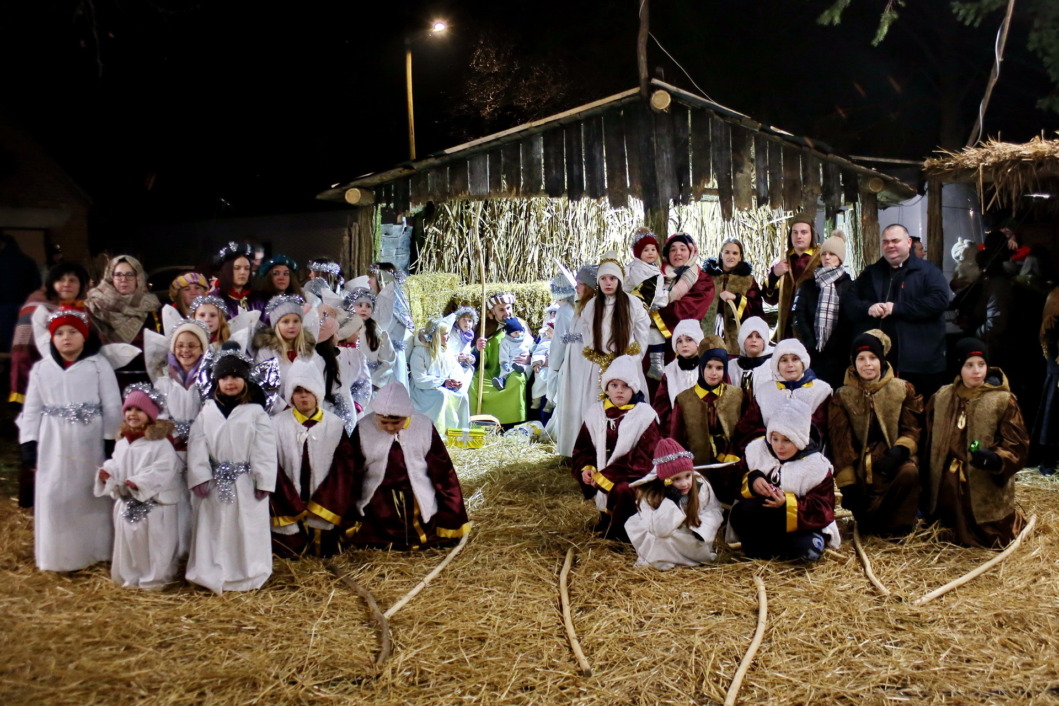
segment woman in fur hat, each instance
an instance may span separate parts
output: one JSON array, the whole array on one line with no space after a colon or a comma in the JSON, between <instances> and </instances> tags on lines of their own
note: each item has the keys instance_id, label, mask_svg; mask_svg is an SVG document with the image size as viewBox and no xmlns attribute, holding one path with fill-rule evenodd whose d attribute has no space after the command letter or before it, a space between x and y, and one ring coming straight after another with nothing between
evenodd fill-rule
<instances>
[{"instance_id":1,"label":"woman in fur hat","mask_svg":"<svg viewBox=\"0 0 1059 706\"><path fill-rule=\"evenodd\" d=\"M662 249L663 263L661 267L666 285L668 304L652 314L651 319L665 338L671 338L673 328L682 320L692 319L701 321L706 315L715 295L713 279L698 266L699 250L694 240L688 233L675 233L667 239ZM664 362L670 362L675 355L667 348L664 352Z\"/></svg>"},{"instance_id":2,"label":"woman in fur hat","mask_svg":"<svg viewBox=\"0 0 1059 706\"><path fill-rule=\"evenodd\" d=\"M906 534L913 529L919 507L920 481L917 463L923 408L923 400L911 384L895 377L885 357L890 348L890 338L880 330L874 329L855 337L851 347L851 364L846 373L845 382L832 396L828 408L829 455L836 468L836 484L842 494L842 505L853 513L862 533L895 536Z\"/></svg>"},{"instance_id":3,"label":"woman in fur hat","mask_svg":"<svg viewBox=\"0 0 1059 706\"><path fill-rule=\"evenodd\" d=\"M648 474L652 464L652 452L659 437L656 413L642 398L643 376L639 358L619 355L603 373L601 386L604 396L587 407L584 421L574 446L571 470L586 499L594 501L601 514L595 530L607 538L629 541L624 529L625 521L636 512L635 492L628 484Z\"/></svg>"},{"instance_id":4,"label":"woman in fur hat","mask_svg":"<svg viewBox=\"0 0 1059 706\"><path fill-rule=\"evenodd\" d=\"M845 234L837 230L819 246L820 264L813 272L813 277L804 281L796 293L792 307L792 323L794 334L812 355L816 374L834 388L842 384L848 364L849 347L852 336L852 322L841 314L842 299L854 282L842 267L846 254Z\"/></svg>"},{"instance_id":5,"label":"woman in fur hat","mask_svg":"<svg viewBox=\"0 0 1059 706\"><path fill-rule=\"evenodd\" d=\"M730 356L739 355L738 333L742 322L753 316L762 316L763 308L760 289L752 274L752 267L745 259L743 242L734 238L729 238L723 243L718 257L707 259L703 270L712 278L716 295L702 321L703 333L714 333L722 338Z\"/></svg>"},{"instance_id":6,"label":"woman in fur hat","mask_svg":"<svg viewBox=\"0 0 1059 706\"><path fill-rule=\"evenodd\" d=\"M997 548L1007 545L1023 527L1024 518L1015 506L1015 474L1023 467L1028 451L1028 435L1019 406L1001 369L990 366L985 344L978 339L966 338L955 344L960 373L953 383L943 387L931 398L926 410L926 441L924 445L928 469L924 508L929 519L950 529L956 542L969 546Z\"/></svg>"}]
</instances>

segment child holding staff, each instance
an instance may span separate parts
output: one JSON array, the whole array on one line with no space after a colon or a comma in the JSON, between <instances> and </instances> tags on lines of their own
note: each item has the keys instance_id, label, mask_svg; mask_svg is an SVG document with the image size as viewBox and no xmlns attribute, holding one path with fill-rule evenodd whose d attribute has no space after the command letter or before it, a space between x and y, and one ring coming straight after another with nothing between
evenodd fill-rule
<instances>
[{"instance_id":1,"label":"child holding staff","mask_svg":"<svg viewBox=\"0 0 1059 706\"><path fill-rule=\"evenodd\" d=\"M722 523L722 508L709 483L693 469L692 454L671 439L662 438L655 447L653 472L629 485L636 488L638 513L626 522L626 530L638 556L636 566L649 566L664 570L682 566L693 566L712 561L716 558L714 539Z\"/></svg>"},{"instance_id":2,"label":"child holding staff","mask_svg":"<svg viewBox=\"0 0 1059 706\"><path fill-rule=\"evenodd\" d=\"M112 458L106 461L98 473L95 488L95 496L114 498L113 514L114 542L111 575L114 583L126 587L137 587L148 590L158 590L175 581L179 573L181 534L179 506L185 489L182 484L181 463L167 435L173 428L172 422L157 419L164 406L164 397L147 383L135 383L126 388L122 410L124 419Z\"/></svg>"}]
</instances>

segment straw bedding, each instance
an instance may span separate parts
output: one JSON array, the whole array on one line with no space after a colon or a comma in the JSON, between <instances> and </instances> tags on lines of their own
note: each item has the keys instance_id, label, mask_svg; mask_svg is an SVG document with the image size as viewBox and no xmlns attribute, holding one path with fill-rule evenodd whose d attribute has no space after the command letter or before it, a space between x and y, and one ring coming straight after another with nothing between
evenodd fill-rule
<instances>
[{"instance_id":1,"label":"straw bedding","mask_svg":"<svg viewBox=\"0 0 1059 706\"><path fill-rule=\"evenodd\" d=\"M982 563L992 552L957 548L929 529L898 543L864 538L875 572L894 596L879 598L866 580L851 544L812 567L749 561L726 551L723 564L668 572L632 568L632 551L588 536L594 514L545 446L505 437L480 450L452 450L470 501L475 530L465 551L391 621L394 654L380 670L371 664L378 644L365 604L318 561L276 562L275 574L262 591L216 596L187 586L154 594L114 587L103 565L69 576L37 572L32 565L32 519L10 505L0 528L0 635L4 640L0 687L7 703L290 703L295 702L628 704L632 703L720 703L753 634L758 610L753 576L762 576L768 591L769 611L765 639L738 695L745 703L970 703L1059 701L1059 561L1057 551L1058 482L1019 483L1018 501L1041 518L1036 531L1015 554L995 570L926 606L913 607L910 601ZM338 558L337 567L375 594L382 611L406 593L446 555L440 550L414 555L361 550ZM568 547L577 547L570 583L574 626L595 676L581 677L565 636L558 595L558 574Z\"/></svg>"}]
</instances>

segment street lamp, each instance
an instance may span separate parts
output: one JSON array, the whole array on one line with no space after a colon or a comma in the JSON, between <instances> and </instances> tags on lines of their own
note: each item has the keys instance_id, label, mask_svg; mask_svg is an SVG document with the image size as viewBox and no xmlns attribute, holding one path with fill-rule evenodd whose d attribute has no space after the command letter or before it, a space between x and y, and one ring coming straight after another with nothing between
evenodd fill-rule
<instances>
[{"instance_id":1,"label":"street lamp","mask_svg":"<svg viewBox=\"0 0 1059 706\"><path fill-rule=\"evenodd\" d=\"M416 160L414 121L412 73L412 45L414 41L424 36L434 36L445 32L448 27L446 22L442 20L435 20L432 24L430 29L413 35L406 35L405 39L406 55L406 83L408 118L410 160Z\"/></svg>"}]
</instances>

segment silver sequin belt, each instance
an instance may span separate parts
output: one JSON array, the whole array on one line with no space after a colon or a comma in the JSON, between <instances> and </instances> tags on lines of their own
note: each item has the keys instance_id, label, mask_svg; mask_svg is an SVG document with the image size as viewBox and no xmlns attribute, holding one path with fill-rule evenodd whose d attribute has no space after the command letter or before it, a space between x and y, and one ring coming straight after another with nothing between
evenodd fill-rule
<instances>
[{"instance_id":1,"label":"silver sequin belt","mask_svg":"<svg viewBox=\"0 0 1059 706\"><path fill-rule=\"evenodd\" d=\"M583 335L579 333L566 333L561 338L561 342L565 344L576 343L583 343Z\"/></svg>"},{"instance_id":2,"label":"silver sequin belt","mask_svg":"<svg viewBox=\"0 0 1059 706\"><path fill-rule=\"evenodd\" d=\"M59 407L45 406L42 409L42 413L47 416L58 417L69 423L79 423L85 425L89 424L95 417L102 415L102 405L90 403L79 403Z\"/></svg>"},{"instance_id":3,"label":"silver sequin belt","mask_svg":"<svg viewBox=\"0 0 1059 706\"><path fill-rule=\"evenodd\" d=\"M251 472L251 467L249 463L224 461L220 462L210 461L219 496L222 501L229 504L234 503L235 499L235 484L238 477Z\"/></svg>"}]
</instances>

